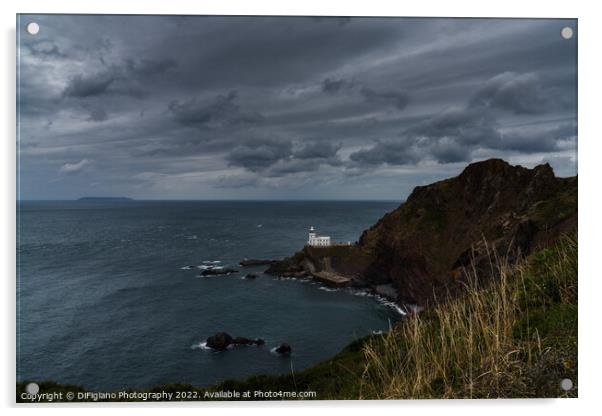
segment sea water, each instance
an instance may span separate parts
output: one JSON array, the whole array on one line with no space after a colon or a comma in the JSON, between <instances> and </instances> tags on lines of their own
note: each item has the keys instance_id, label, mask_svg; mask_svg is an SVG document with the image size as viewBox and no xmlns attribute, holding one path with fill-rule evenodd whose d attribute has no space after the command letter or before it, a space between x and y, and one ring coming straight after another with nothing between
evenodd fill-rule
<instances>
[{"instance_id":1,"label":"sea water","mask_svg":"<svg viewBox=\"0 0 602 416\"><path fill-rule=\"evenodd\" d=\"M301 370L332 356L353 340L375 331L384 331L400 315L394 308L360 292L327 289L319 284L297 279L280 279L262 273L266 266L242 268L237 263L244 258L278 259L288 256L303 247L310 225L337 242L357 241L362 231L376 222L382 215L398 206L399 202L346 202L308 201L303 202L157 201L33 201L18 203L17 288L17 380L47 380L80 385L93 390L140 389L166 383L190 383L203 387L226 379L238 379L257 374L278 374ZM202 347L205 339L220 330L232 335L265 339L264 347L240 347L217 353ZM199 277L202 266L235 267L239 272L224 276ZM269 352L282 342L290 344L294 352L288 358ZM243 279L247 273L257 274L257 279Z\"/></svg>"}]
</instances>

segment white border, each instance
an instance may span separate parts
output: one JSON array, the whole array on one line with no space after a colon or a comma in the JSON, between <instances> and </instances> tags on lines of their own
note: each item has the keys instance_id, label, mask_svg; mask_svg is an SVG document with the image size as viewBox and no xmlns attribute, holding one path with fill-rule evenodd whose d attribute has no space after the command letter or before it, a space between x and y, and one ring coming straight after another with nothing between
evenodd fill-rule
<instances>
[{"instance_id":1,"label":"white border","mask_svg":"<svg viewBox=\"0 0 602 416\"><path fill-rule=\"evenodd\" d=\"M2 65L3 98L0 102L2 137L2 236L3 294L2 377L1 388L2 404L14 412L15 372L15 163L15 13L108 13L131 14L265 14L377 16L514 17L562 17L579 18L579 170L580 260L579 399L569 400L445 401L278 403L221 403L179 404L177 411L198 414L206 408L208 412L244 412L252 415L269 413L290 415L305 414L309 411L339 411L354 415L363 415L373 409L379 412L460 415L474 414L505 415L519 411L543 412L547 414L590 413L596 408L601 374L599 346L601 342L598 300L602 293L600 270L601 233L599 207L600 173L597 169L601 156L600 99L601 91L599 78L602 73L600 47L602 18L593 1L550 1L500 0L496 2L463 0L447 1L424 0L412 2L373 0L353 3L348 0L243 1L239 0L204 1L178 0L113 1L37 0L1 1L2 38L3 45ZM37 409L45 414L63 414L67 412L105 414L107 406L117 412L142 411L146 414L164 414L170 405L112 404L108 405L69 406L57 405ZM35 411L36 407L20 406L27 413Z\"/></svg>"}]
</instances>

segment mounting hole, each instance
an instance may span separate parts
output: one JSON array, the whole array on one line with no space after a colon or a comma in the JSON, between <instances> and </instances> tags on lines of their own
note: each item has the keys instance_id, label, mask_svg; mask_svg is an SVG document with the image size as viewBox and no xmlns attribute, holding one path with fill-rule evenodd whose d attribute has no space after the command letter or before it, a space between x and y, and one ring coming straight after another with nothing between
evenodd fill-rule
<instances>
[{"instance_id":1,"label":"mounting hole","mask_svg":"<svg viewBox=\"0 0 602 416\"><path fill-rule=\"evenodd\" d=\"M31 35L35 35L39 32L40 28L38 24L35 22L29 22L26 27L26 31Z\"/></svg>"},{"instance_id":2,"label":"mounting hole","mask_svg":"<svg viewBox=\"0 0 602 416\"><path fill-rule=\"evenodd\" d=\"M571 39L573 36L573 30L572 28L567 26L561 29L561 37L567 40Z\"/></svg>"},{"instance_id":3,"label":"mounting hole","mask_svg":"<svg viewBox=\"0 0 602 416\"><path fill-rule=\"evenodd\" d=\"M561 389L565 391L568 391L572 389L573 387L573 383L571 379L566 378L562 380L561 379L560 385Z\"/></svg>"},{"instance_id":4,"label":"mounting hole","mask_svg":"<svg viewBox=\"0 0 602 416\"><path fill-rule=\"evenodd\" d=\"M35 383L28 383L25 389L27 393L31 395L35 395L38 394L39 390L39 385Z\"/></svg>"}]
</instances>

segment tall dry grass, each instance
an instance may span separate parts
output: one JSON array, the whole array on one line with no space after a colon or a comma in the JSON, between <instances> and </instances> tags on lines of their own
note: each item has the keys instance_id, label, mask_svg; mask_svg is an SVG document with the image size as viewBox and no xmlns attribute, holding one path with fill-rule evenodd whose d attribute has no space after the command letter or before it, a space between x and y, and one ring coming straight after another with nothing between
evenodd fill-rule
<instances>
[{"instance_id":1,"label":"tall dry grass","mask_svg":"<svg viewBox=\"0 0 602 416\"><path fill-rule=\"evenodd\" d=\"M528 321L532 311L545 312L547 308L561 308L565 305L577 305L577 239L567 237L551 249L542 251L539 256L512 265L492 252L490 258L497 278L487 286L479 284L479 274L475 268L465 269L467 285L465 294L431 308L424 314L403 320L394 330L368 343L364 348L366 364L362 379L362 398L395 399L428 398L469 398L524 397L538 394L537 378L547 369L533 370L546 365L543 359L550 351L550 347L542 346L540 331Z\"/></svg>"}]
</instances>

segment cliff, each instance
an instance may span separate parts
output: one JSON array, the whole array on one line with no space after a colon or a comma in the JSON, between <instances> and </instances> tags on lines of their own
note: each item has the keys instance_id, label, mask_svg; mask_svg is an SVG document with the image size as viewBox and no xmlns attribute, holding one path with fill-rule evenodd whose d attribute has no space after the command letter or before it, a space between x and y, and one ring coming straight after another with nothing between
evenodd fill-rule
<instances>
[{"instance_id":1,"label":"cliff","mask_svg":"<svg viewBox=\"0 0 602 416\"><path fill-rule=\"evenodd\" d=\"M557 178L548 163L531 169L511 165L498 158L471 164L458 176L425 186L416 187L406 201L363 233L355 246L322 248L306 247L291 257L273 264L267 271L274 274L299 276L312 275L323 271L349 277L352 285L378 287L389 285L395 289L399 303L425 305L435 298L440 298L456 292L463 286L464 268L469 266L478 269L479 275L485 279L495 276L496 271L491 268L491 256L501 256L511 263L539 248L546 247L557 240L559 236L577 230L577 178Z\"/></svg>"}]
</instances>

